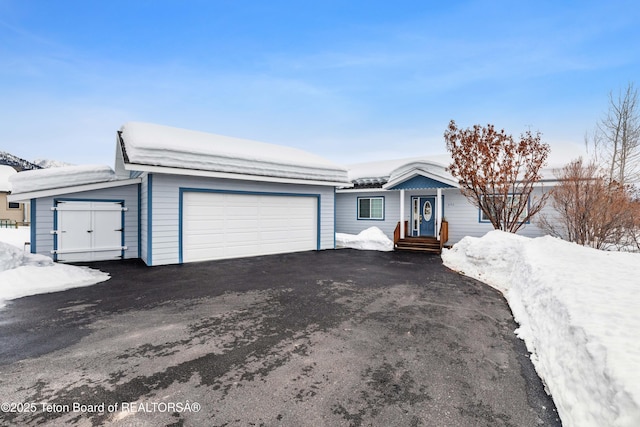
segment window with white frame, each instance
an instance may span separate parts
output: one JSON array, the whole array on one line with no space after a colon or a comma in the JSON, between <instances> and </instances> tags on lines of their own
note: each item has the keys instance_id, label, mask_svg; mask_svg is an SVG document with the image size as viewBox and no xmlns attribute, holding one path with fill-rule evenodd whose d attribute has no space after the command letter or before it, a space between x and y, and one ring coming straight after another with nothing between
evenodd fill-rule
<instances>
[{"instance_id":1,"label":"window with white frame","mask_svg":"<svg viewBox=\"0 0 640 427\"><path fill-rule=\"evenodd\" d=\"M521 196L520 194L509 194L506 201L507 207L517 205L519 204L519 200ZM523 211L519 217L519 221L523 222L528 215L528 202ZM490 220L486 214L482 209L478 209L480 210L480 222L490 222ZM482 197L503 197L500 195L496 195L494 196L491 195ZM489 205L490 210L494 205L493 203Z\"/></svg>"},{"instance_id":2,"label":"window with white frame","mask_svg":"<svg viewBox=\"0 0 640 427\"><path fill-rule=\"evenodd\" d=\"M359 197L358 200L358 219L383 220L384 218L384 197Z\"/></svg>"}]
</instances>

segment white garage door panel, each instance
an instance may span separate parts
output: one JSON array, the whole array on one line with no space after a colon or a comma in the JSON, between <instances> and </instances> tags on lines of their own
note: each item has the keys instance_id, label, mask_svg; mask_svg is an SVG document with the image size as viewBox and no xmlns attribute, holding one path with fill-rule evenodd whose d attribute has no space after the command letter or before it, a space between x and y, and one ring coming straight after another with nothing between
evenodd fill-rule
<instances>
[{"instance_id":1,"label":"white garage door panel","mask_svg":"<svg viewBox=\"0 0 640 427\"><path fill-rule=\"evenodd\" d=\"M185 192L183 200L183 262L242 257L308 250L317 249L317 198L311 197L232 194L215 193Z\"/></svg>"},{"instance_id":2,"label":"white garage door panel","mask_svg":"<svg viewBox=\"0 0 640 427\"><path fill-rule=\"evenodd\" d=\"M106 260L121 257L123 228L122 213L122 208L119 203L109 202L87 202L65 201L57 205L57 257L58 261L68 262Z\"/></svg>"}]
</instances>

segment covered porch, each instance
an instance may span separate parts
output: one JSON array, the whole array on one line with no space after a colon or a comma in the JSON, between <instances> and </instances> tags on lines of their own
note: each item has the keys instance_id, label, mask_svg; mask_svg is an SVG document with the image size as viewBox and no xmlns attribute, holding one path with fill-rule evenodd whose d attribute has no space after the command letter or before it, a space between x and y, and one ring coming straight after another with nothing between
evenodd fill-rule
<instances>
[{"instance_id":1,"label":"covered porch","mask_svg":"<svg viewBox=\"0 0 640 427\"><path fill-rule=\"evenodd\" d=\"M406 165L402 170L396 171L391 178L383 187L386 191L398 191L400 200L397 225L394 231L394 249L434 253L440 253L442 249L448 240L448 223L444 216L444 202L443 189L458 188L458 184L448 173L441 173L441 168L434 170L430 164L421 163ZM409 208L406 213L407 204Z\"/></svg>"}]
</instances>

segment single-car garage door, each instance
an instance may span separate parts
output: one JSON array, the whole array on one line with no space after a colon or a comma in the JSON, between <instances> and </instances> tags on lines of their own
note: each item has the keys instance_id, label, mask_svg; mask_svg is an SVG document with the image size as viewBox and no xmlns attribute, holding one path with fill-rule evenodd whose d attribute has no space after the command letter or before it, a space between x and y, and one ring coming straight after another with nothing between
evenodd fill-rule
<instances>
[{"instance_id":1,"label":"single-car garage door","mask_svg":"<svg viewBox=\"0 0 640 427\"><path fill-rule=\"evenodd\" d=\"M182 254L183 262L187 262L242 257L301 251L314 250L318 248L318 198L314 196L299 196L260 194L248 194L205 192L184 192L183 197L182 236Z\"/></svg>"},{"instance_id":2,"label":"single-car garage door","mask_svg":"<svg viewBox=\"0 0 640 427\"><path fill-rule=\"evenodd\" d=\"M59 201L54 208L56 212L55 216L57 225L55 233L54 253L57 261L70 262L105 260L122 258L123 250L128 249L122 244L124 230L123 215L124 208L121 202L81 201Z\"/></svg>"}]
</instances>

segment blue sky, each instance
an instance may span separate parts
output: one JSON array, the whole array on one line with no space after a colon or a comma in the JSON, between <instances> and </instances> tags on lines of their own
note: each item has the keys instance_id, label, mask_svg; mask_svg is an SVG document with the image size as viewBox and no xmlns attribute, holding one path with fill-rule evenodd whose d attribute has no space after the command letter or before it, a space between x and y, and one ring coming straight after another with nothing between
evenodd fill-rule
<instances>
[{"instance_id":1,"label":"blue sky","mask_svg":"<svg viewBox=\"0 0 640 427\"><path fill-rule=\"evenodd\" d=\"M640 85L640 8L635 1L320 1L172 1L0 0L0 109L3 150L28 159L46 158L78 163L113 164L116 130L131 119L298 147L344 163L444 153L443 133L451 118L461 126L491 123L516 135L528 129L540 131L557 159L568 159L582 149L584 136L606 112L609 92L616 93L630 82Z\"/></svg>"}]
</instances>

